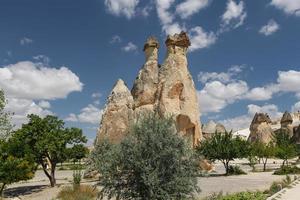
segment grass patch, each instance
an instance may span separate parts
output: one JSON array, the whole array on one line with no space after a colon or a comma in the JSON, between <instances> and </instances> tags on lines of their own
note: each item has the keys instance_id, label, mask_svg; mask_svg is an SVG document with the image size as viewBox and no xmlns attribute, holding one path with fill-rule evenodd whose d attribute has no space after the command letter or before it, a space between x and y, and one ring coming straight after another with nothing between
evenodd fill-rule
<instances>
[{"instance_id":1,"label":"grass patch","mask_svg":"<svg viewBox=\"0 0 300 200\"><path fill-rule=\"evenodd\" d=\"M92 200L96 199L98 192L99 191L91 186L85 185L81 185L77 187L67 186L69 187L64 187L59 193L57 197L57 199L64 200Z\"/></svg>"},{"instance_id":2,"label":"grass patch","mask_svg":"<svg viewBox=\"0 0 300 200\"><path fill-rule=\"evenodd\" d=\"M274 172L273 174L276 175L280 175L295 174L300 174L300 168L299 168L296 166L284 166Z\"/></svg>"},{"instance_id":3,"label":"grass patch","mask_svg":"<svg viewBox=\"0 0 300 200\"><path fill-rule=\"evenodd\" d=\"M203 199L204 200L265 200L267 199L267 195L261 192L239 192L241 193L237 193L228 195L224 195L221 193L217 194L213 194L210 196Z\"/></svg>"},{"instance_id":4,"label":"grass patch","mask_svg":"<svg viewBox=\"0 0 300 200\"><path fill-rule=\"evenodd\" d=\"M292 181L291 177L287 175L285 179L283 179L280 181L276 181L272 183L269 189L264 192L266 194L268 194L268 196L271 196L276 193L287 187L289 187L289 186L292 182ZM296 179L295 177L294 180Z\"/></svg>"}]
</instances>

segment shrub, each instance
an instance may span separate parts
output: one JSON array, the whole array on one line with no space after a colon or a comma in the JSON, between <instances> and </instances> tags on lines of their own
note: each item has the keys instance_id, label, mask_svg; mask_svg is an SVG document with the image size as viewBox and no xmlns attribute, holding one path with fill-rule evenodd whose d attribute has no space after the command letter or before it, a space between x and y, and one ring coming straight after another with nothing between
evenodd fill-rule
<instances>
[{"instance_id":1,"label":"shrub","mask_svg":"<svg viewBox=\"0 0 300 200\"><path fill-rule=\"evenodd\" d=\"M300 174L300 168L299 168L296 166L281 166L281 168L275 171L274 174L275 175L279 175L294 174Z\"/></svg>"},{"instance_id":2,"label":"shrub","mask_svg":"<svg viewBox=\"0 0 300 200\"><path fill-rule=\"evenodd\" d=\"M198 161L190 145L176 132L172 118L165 118L155 115L150 115L144 117L134 125L129 135L119 144L110 144L106 139L98 144L92 154L92 161L100 175L99 185L102 186L101 195L102 199L105 195L109 200L115 197L119 199L154 200L158 199L162 200L171 199L185 199L193 197L198 190L197 182L198 168Z\"/></svg>"},{"instance_id":3,"label":"shrub","mask_svg":"<svg viewBox=\"0 0 300 200\"><path fill-rule=\"evenodd\" d=\"M223 196L222 194L214 194L211 196L204 199L205 200L266 200L267 198L267 196L261 192L239 192L241 193L237 193Z\"/></svg>"},{"instance_id":4,"label":"shrub","mask_svg":"<svg viewBox=\"0 0 300 200\"><path fill-rule=\"evenodd\" d=\"M97 189L94 188L90 186L84 185L79 186L81 187L75 187L77 188L71 187L64 187L59 193L57 197L58 199L63 200L92 200L96 198L98 193Z\"/></svg>"},{"instance_id":5,"label":"shrub","mask_svg":"<svg viewBox=\"0 0 300 200\"><path fill-rule=\"evenodd\" d=\"M284 188L288 187L291 183L292 182L291 177L287 175L285 179L282 179L282 181L277 181L273 182L268 191L265 192L268 193L269 196L271 196L276 193L283 189Z\"/></svg>"},{"instance_id":6,"label":"shrub","mask_svg":"<svg viewBox=\"0 0 300 200\"><path fill-rule=\"evenodd\" d=\"M80 186L81 181L82 177L81 171L74 171L73 174L73 186L76 187Z\"/></svg>"},{"instance_id":7,"label":"shrub","mask_svg":"<svg viewBox=\"0 0 300 200\"><path fill-rule=\"evenodd\" d=\"M248 174L242 170L239 166L234 166L230 165L228 171L228 175L241 175Z\"/></svg>"}]
</instances>

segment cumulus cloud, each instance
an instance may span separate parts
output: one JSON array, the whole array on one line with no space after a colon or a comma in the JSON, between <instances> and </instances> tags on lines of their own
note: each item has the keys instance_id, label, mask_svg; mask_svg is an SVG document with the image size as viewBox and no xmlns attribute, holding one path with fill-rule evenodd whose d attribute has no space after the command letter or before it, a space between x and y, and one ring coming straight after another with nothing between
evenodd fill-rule
<instances>
[{"instance_id":1,"label":"cumulus cloud","mask_svg":"<svg viewBox=\"0 0 300 200\"><path fill-rule=\"evenodd\" d=\"M248 111L247 114L219 121L229 130L230 130L232 129L233 131L240 130L245 128L249 128L250 125L255 113L268 113L268 114L271 118L271 119L275 120L281 117L283 113L279 111L278 106L277 106L273 104L266 104L261 106L253 104L249 104L247 107Z\"/></svg>"},{"instance_id":2,"label":"cumulus cloud","mask_svg":"<svg viewBox=\"0 0 300 200\"><path fill-rule=\"evenodd\" d=\"M33 101L34 100L14 98L9 97L7 98L8 102L4 110L14 113L13 117L12 115L12 120L13 124L15 124L17 128L21 126L22 124L27 122L27 115L31 114L35 114L40 116L43 117L47 115L53 115L54 113L49 110L48 109L46 105L46 108L44 103L42 103L43 105L37 104Z\"/></svg>"},{"instance_id":3,"label":"cumulus cloud","mask_svg":"<svg viewBox=\"0 0 300 200\"><path fill-rule=\"evenodd\" d=\"M122 48L123 51L127 52L136 51L138 48L134 43L130 42L128 44L123 47Z\"/></svg>"},{"instance_id":4,"label":"cumulus cloud","mask_svg":"<svg viewBox=\"0 0 300 200\"><path fill-rule=\"evenodd\" d=\"M215 43L217 38L215 34L211 32L209 33L205 32L200 26L196 26L189 31L190 35L191 47L188 49L191 51L208 47L211 45Z\"/></svg>"},{"instance_id":5,"label":"cumulus cloud","mask_svg":"<svg viewBox=\"0 0 300 200\"><path fill-rule=\"evenodd\" d=\"M88 106L81 109L80 113L76 115L76 114L73 113L69 114L69 116L65 118L66 121L75 122L87 123L94 124L99 124L102 116L103 111L95 106L91 104L88 105Z\"/></svg>"},{"instance_id":6,"label":"cumulus cloud","mask_svg":"<svg viewBox=\"0 0 300 200\"><path fill-rule=\"evenodd\" d=\"M287 14L291 15L300 16L300 1L298 0L272 0L271 5L275 6L277 8L284 11Z\"/></svg>"},{"instance_id":7,"label":"cumulus cloud","mask_svg":"<svg viewBox=\"0 0 300 200\"><path fill-rule=\"evenodd\" d=\"M29 38L25 37L21 39L20 40L20 44L23 45L27 45L33 43L33 40Z\"/></svg>"},{"instance_id":8,"label":"cumulus cloud","mask_svg":"<svg viewBox=\"0 0 300 200\"><path fill-rule=\"evenodd\" d=\"M51 108L51 105L49 101L48 101L43 100L39 102L38 105L39 106L42 108L48 109Z\"/></svg>"},{"instance_id":9,"label":"cumulus cloud","mask_svg":"<svg viewBox=\"0 0 300 200\"><path fill-rule=\"evenodd\" d=\"M236 28L242 25L243 25L244 21L247 16L247 14L245 10L245 5L243 1L239 1L239 3L238 3L233 0L228 0L226 10L222 16L221 18L224 27L231 26L234 28Z\"/></svg>"},{"instance_id":10,"label":"cumulus cloud","mask_svg":"<svg viewBox=\"0 0 300 200\"><path fill-rule=\"evenodd\" d=\"M267 24L260 28L262 29L259 30L259 34L260 33L264 35L267 36L271 35L279 30L279 28L280 28L278 23L275 20L271 19Z\"/></svg>"},{"instance_id":11,"label":"cumulus cloud","mask_svg":"<svg viewBox=\"0 0 300 200\"><path fill-rule=\"evenodd\" d=\"M135 15L137 4L138 6L139 0L105 0L104 3L108 11L109 12L114 15L117 16L124 16L129 19L130 19Z\"/></svg>"},{"instance_id":12,"label":"cumulus cloud","mask_svg":"<svg viewBox=\"0 0 300 200\"><path fill-rule=\"evenodd\" d=\"M300 111L300 101L296 103L292 106L292 109L291 107L292 112L296 112Z\"/></svg>"},{"instance_id":13,"label":"cumulus cloud","mask_svg":"<svg viewBox=\"0 0 300 200\"><path fill-rule=\"evenodd\" d=\"M210 2L210 0L185 0L185 1L181 3L176 6L176 12L181 18L185 19L196 13L200 10L206 7L207 7Z\"/></svg>"},{"instance_id":14,"label":"cumulus cloud","mask_svg":"<svg viewBox=\"0 0 300 200\"><path fill-rule=\"evenodd\" d=\"M50 99L65 98L69 93L82 90L83 85L80 81L78 76L71 71L66 67L54 68L46 67L40 63L35 63L28 61L24 61L13 64L0 68L0 87L5 91L7 96L11 97L29 99Z\"/></svg>"}]
</instances>

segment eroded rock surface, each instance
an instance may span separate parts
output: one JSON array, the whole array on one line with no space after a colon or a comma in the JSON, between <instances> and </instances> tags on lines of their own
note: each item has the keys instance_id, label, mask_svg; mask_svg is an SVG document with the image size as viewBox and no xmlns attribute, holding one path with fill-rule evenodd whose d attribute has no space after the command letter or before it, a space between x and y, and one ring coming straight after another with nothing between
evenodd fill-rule
<instances>
[{"instance_id":1,"label":"eroded rock surface","mask_svg":"<svg viewBox=\"0 0 300 200\"><path fill-rule=\"evenodd\" d=\"M107 102L103 113L102 118L96 140L96 143L105 138L106 138L113 143L117 143L121 141L126 135L129 127L132 122L133 118L133 102L134 104L133 98L129 90L125 84L123 80L119 79L115 85L107 99Z\"/></svg>"},{"instance_id":2,"label":"eroded rock surface","mask_svg":"<svg viewBox=\"0 0 300 200\"><path fill-rule=\"evenodd\" d=\"M267 144L273 140L274 133L272 128L271 125L272 122L270 118L267 114L263 113L256 113L254 117L250 126L250 135L248 139L251 142L259 141Z\"/></svg>"}]
</instances>

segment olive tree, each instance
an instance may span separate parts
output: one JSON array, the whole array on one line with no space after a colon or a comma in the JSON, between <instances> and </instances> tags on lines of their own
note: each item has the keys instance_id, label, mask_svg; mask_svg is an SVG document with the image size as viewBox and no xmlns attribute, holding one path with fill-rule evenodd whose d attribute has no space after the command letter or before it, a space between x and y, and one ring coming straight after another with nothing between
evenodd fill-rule
<instances>
[{"instance_id":1,"label":"olive tree","mask_svg":"<svg viewBox=\"0 0 300 200\"><path fill-rule=\"evenodd\" d=\"M96 146L91 158L93 164L100 175L99 184L102 188L101 193L102 200L104 197L120 199L129 199L152 200L158 199L162 200L166 199L182 199L191 198L199 189L197 185L198 163L194 153L190 146L175 130L172 118L164 118L157 115L146 115L136 123L133 126L128 136L119 144L113 144L104 139Z\"/></svg>"}]
</instances>

